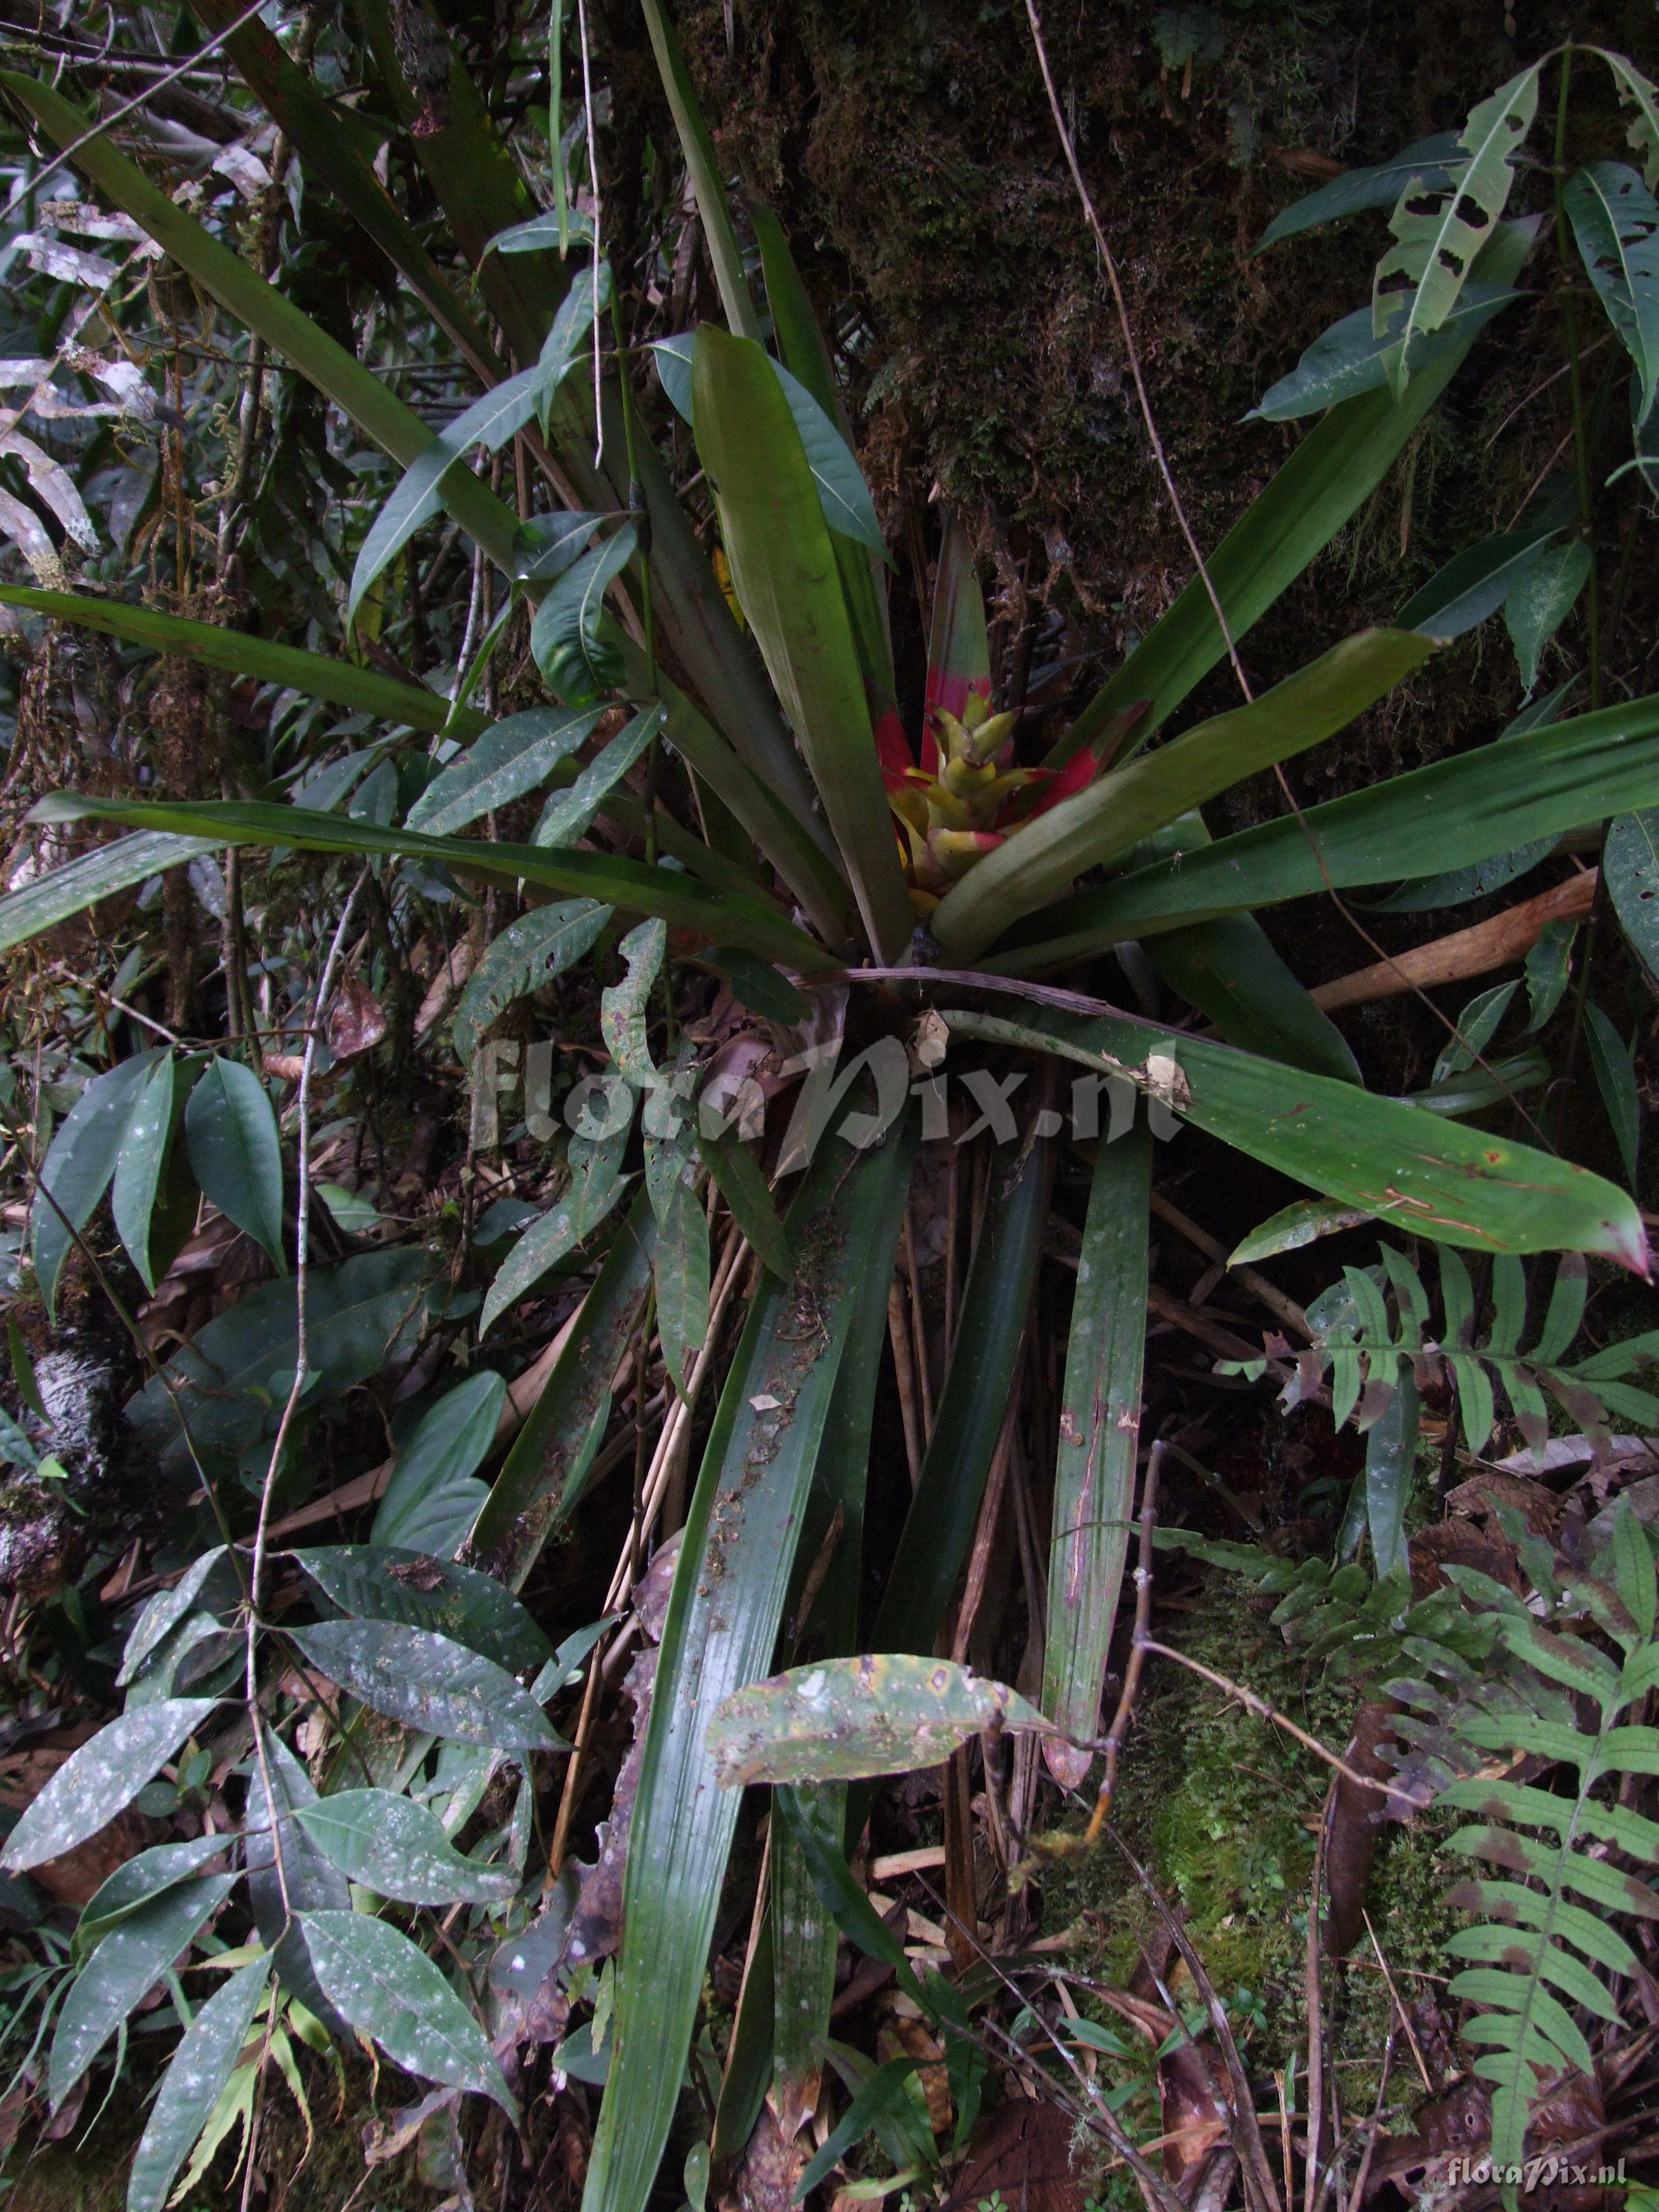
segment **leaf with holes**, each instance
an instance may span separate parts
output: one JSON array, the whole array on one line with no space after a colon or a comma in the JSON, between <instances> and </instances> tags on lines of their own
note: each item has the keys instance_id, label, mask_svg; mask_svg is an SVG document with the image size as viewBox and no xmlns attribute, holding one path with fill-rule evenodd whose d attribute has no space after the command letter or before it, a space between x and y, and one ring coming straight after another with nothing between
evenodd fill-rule
<instances>
[{"instance_id":1,"label":"leaf with holes","mask_svg":"<svg viewBox=\"0 0 1659 2212\"><path fill-rule=\"evenodd\" d=\"M1633 416L1639 424L1650 414L1659 383L1659 204L1640 175L1623 163L1595 162L1579 169L1565 186L1563 199L1585 268L1613 327L1635 366L1641 395Z\"/></svg>"},{"instance_id":2,"label":"leaf with holes","mask_svg":"<svg viewBox=\"0 0 1659 2212\"><path fill-rule=\"evenodd\" d=\"M1602 860L1603 876L1621 929L1650 975L1659 979L1659 807L1616 817L1608 829Z\"/></svg>"},{"instance_id":3,"label":"leaf with holes","mask_svg":"<svg viewBox=\"0 0 1659 2212\"><path fill-rule=\"evenodd\" d=\"M1410 346L1419 332L1439 330L1455 308L1479 251L1491 236L1506 204L1515 175L1514 163L1536 114L1540 65L1533 65L1473 109L1458 142L1465 160L1449 167L1447 183L1440 186L1415 177L1403 189L1390 222L1396 243L1376 266L1373 305L1374 327L1379 335L1392 331L1400 343L1390 380L1396 397L1407 388Z\"/></svg>"}]
</instances>

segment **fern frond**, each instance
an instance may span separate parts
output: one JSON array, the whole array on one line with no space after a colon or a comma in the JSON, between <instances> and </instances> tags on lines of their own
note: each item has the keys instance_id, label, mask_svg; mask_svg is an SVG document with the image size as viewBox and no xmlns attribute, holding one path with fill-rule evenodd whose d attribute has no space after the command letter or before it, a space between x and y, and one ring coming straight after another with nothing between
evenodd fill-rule
<instances>
[{"instance_id":1,"label":"fern frond","mask_svg":"<svg viewBox=\"0 0 1659 2212\"><path fill-rule=\"evenodd\" d=\"M1564 1899L1553 1899L1519 1883L1476 1877L1457 1884L1447 1895L1446 1902L1455 1908L1484 1913L1507 1925L1542 1929L1553 1923L1556 1933L1612 1972L1635 1975L1641 1967L1633 1948L1607 1922Z\"/></svg>"}]
</instances>

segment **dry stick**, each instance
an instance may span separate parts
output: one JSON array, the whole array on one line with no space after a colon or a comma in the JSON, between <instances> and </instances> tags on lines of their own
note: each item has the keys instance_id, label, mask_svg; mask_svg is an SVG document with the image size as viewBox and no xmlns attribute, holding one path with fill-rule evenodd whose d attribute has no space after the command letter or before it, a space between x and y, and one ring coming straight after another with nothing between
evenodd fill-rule
<instances>
[{"instance_id":1,"label":"dry stick","mask_svg":"<svg viewBox=\"0 0 1659 2212\"><path fill-rule=\"evenodd\" d=\"M1391 2072L1395 2038L1391 2031L1386 2039L1376 2098L1371 2118L1367 2127L1365 2145L1353 2187L1347 2199L1346 2212L1358 2212L1364 2201L1364 2192L1380 2127Z\"/></svg>"},{"instance_id":2,"label":"dry stick","mask_svg":"<svg viewBox=\"0 0 1659 2212\"><path fill-rule=\"evenodd\" d=\"M257 1648L261 1626L260 1607L272 1497L289 1431L308 1376L308 1277L310 1089L316 1054L316 1032L338 967L356 900L371 872L366 864L345 902L326 959L315 1000L315 1018L307 1037L298 1090L297 1218L295 1250L295 1364L294 1377L278 1425L261 1491L249 1579L245 1669L245 1694L265 1797L275 1869L283 1903L285 1927L292 1915L280 1833L277 1802L271 1784L258 1700Z\"/></svg>"},{"instance_id":3,"label":"dry stick","mask_svg":"<svg viewBox=\"0 0 1659 2212\"><path fill-rule=\"evenodd\" d=\"M1151 1193L1151 1211L1211 1261L1225 1267L1237 1281L1286 1326L1311 1344L1315 1336L1304 1309L1249 1266L1229 1267L1227 1248L1196 1224L1156 1188Z\"/></svg>"},{"instance_id":4,"label":"dry stick","mask_svg":"<svg viewBox=\"0 0 1659 2212\"><path fill-rule=\"evenodd\" d=\"M1362 1908L1362 1916L1388 1990L1409 2044L1426 2093L1431 2096L1434 2093L1434 2086L1429 2074L1419 2043L1400 1996L1369 1916Z\"/></svg>"},{"instance_id":5,"label":"dry stick","mask_svg":"<svg viewBox=\"0 0 1659 2212\"><path fill-rule=\"evenodd\" d=\"M1122 1745L1139 1689L1147 1650L1152 1584L1152 1563L1158 1480L1165 1447L1161 1438L1152 1444L1143 1485L1139 1554L1135 1572L1136 1608L1133 1642L1120 1699L1109 1731L1103 1744L1106 1766L1094 1810L1085 1832L1085 1844L1091 1847L1097 1840L1113 1802Z\"/></svg>"},{"instance_id":6,"label":"dry stick","mask_svg":"<svg viewBox=\"0 0 1659 2212\"><path fill-rule=\"evenodd\" d=\"M1012 1394L997 1439L980 1510L963 1595L950 1650L952 1662L961 1665L966 1659L970 1636L985 1593L997 1527L1000 1522L1011 1460L1013 1431L1018 1409L1018 1393Z\"/></svg>"},{"instance_id":7,"label":"dry stick","mask_svg":"<svg viewBox=\"0 0 1659 2212\"><path fill-rule=\"evenodd\" d=\"M1167 1658L1192 1671L1246 1705L1249 1711L1285 1730L1337 1773L1358 1787L1373 1791L1381 1790L1409 1804L1414 1802L1401 1786L1363 1775L1285 1715L1252 1692L1179 1651L1147 1637L1143 1638L1137 1625L1136 1650Z\"/></svg>"},{"instance_id":8,"label":"dry stick","mask_svg":"<svg viewBox=\"0 0 1659 2212\"><path fill-rule=\"evenodd\" d=\"M1255 701L1223 605L1184 509L1153 415L1115 264L1079 166L1049 65L1036 0L1026 0L1027 14L1056 132L1109 285L1146 432L1164 489L1212 610L1235 675L1247 703ZM1341 898L1330 875L1319 845L1292 791L1282 764L1274 763L1274 773L1283 795L1308 844L1333 903L1352 929L1385 963L1390 957ZM1478 1052L1473 1062L1489 1074L1542 1141L1542 1131ZM1413 986L1416 994L1459 1045L1468 1048L1455 1023Z\"/></svg>"},{"instance_id":9,"label":"dry stick","mask_svg":"<svg viewBox=\"0 0 1659 2212\"><path fill-rule=\"evenodd\" d=\"M896 1274L890 1284L888 1297L888 1328L893 1356L911 1489L914 1494L919 1485L924 1449L915 1376L902 1292Z\"/></svg>"},{"instance_id":10,"label":"dry stick","mask_svg":"<svg viewBox=\"0 0 1659 2212\"><path fill-rule=\"evenodd\" d=\"M912 1231L911 1212L908 1202L902 1225L902 1245L909 1294L909 1309L914 1361L920 1385L924 1435L931 1440L934 1422L934 1405L928 1362L925 1319Z\"/></svg>"},{"instance_id":11,"label":"dry stick","mask_svg":"<svg viewBox=\"0 0 1659 2212\"><path fill-rule=\"evenodd\" d=\"M1227 2014L1199 1955L1180 1921L1144 1868L1115 1831L1113 1840L1158 1911L1182 1958L1209 2017L1228 2074L1236 2129L1231 2148L1239 2158L1247 2197L1250 2195L1249 2183L1253 2178L1267 2212L1289 2212L1280 2206L1255 2111L1254 2093L1243 2065ZM1179 2018L1178 2008L1171 2004L1170 2010ZM1243 2136L1243 2152L1237 2138Z\"/></svg>"},{"instance_id":12,"label":"dry stick","mask_svg":"<svg viewBox=\"0 0 1659 2212\"><path fill-rule=\"evenodd\" d=\"M568 1765L549 1854L545 1887L550 1889L561 1873L576 1804L577 1785L592 1731L601 1674L600 1648L597 1646L589 1662L589 1673Z\"/></svg>"},{"instance_id":13,"label":"dry stick","mask_svg":"<svg viewBox=\"0 0 1659 2212\"><path fill-rule=\"evenodd\" d=\"M639 1504L606 1598L605 1610L611 1611L626 1597L634 1580L633 1560L643 1557L643 1547L665 1496L673 1462L684 1438L687 1436L702 1383L711 1365L714 1345L749 1248L735 1222L730 1226L717 1269L705 1337L688 1373L686 1397L675 1397L644 1477Z\"/></svg>"},{"instance_id":14,"label":"dry stick","mask_svg":"<svg viewBox=\"0 0 1659 2212\"><path fill-rule=\"evenodd\" d=\"M1337 1785L1334 1778L1328 1789L1317 1832L1305 1937L1305 1986L1309 2027L1309 2050L1307 2071L1308 2116L1306 2131L1304 2212L1313 2212L1318 2179L1319 2148L1322 2132L1324 2088L1324 2038L1321 1978L1320 1924L1323 1897L1326 1839Z\"/></svg>"},{"instance_id":15,"label":"dry stick","mask_svg":"<svg viewBox=\"0 0 1659 2212\"><path fill-rule=\"evenodd\" d=\"M1580 921L1592 911L1600 873L1592 866L1486 921L1402 953L1396 958L1362 969L1315 988L1310 995L1323 1010L1363 1003L1481 975L1523 957L1537 942L1547 923L1558 920Z\"/></svg>"}]
</instances>

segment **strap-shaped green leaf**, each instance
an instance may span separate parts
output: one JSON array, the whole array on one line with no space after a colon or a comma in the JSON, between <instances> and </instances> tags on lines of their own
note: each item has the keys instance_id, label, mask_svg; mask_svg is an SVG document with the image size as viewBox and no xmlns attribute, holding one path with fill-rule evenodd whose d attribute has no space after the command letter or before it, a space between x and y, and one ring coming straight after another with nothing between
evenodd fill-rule
<instances>
[{"instance_id":1,"label":"strap-shaped green leaf","mask_svg":"<svg viewBox=\"0 0 1659 2212\"><path fill-rule=\"evenodd\" d=\"M685 1528L664 1629L628 1865L611 2065L585 2191L586 2212L641 2212L678 2102L681 2063L690 2040L738 1797L717 1788L704 1734L720 1699L766 1672L778 1632L800 1525L854 1308L886 1292L914 1152L914 1130L903 1127L860 1155L831 1135L812 1161L789 1216L791 1243L804 1257L787 1284L763 1281L720 1399Z\"/></svg>"},{"instance_id":2,"label":"strap-shaped green leaf","mask_svg":"<svg viewBox=\"0 0 1659 2212\"><path fill-rule=\"evenodd\" d=\"M996 973L1036 974L1153 930L1231 908L1258 907L1325 890L1396 880L1406 853L1414 872L1463 867L1532 839L1559 836L1588 821L1659 804L1659 695L1558 723L1387 781L1375 787L1152 864L1098 889L1085 890L1015 926L983 964Z\"/></svg>"},{"instance_id":3,"label":"strap-shaped green leaf","mask_svg":"<svg viewBox=\"0 0 1659 2212\"><path fill-rule=\"evenodd\" d=\"M1624 163L1593 162L1578 170L1566 183L1561 198L1587 271L1619 337L1634 362L1640 396L1634 412L1638 422L1648 417L1659 386L1659 206L1644 179Z\"/></svg>"},{"instance_id":4,"label":"strap-shaped green leaf","mask_svg":"<svg viewBox=\"0 0 1659 2212\"><path fill-rule=\"evenodd\" d=\"M1335 733L1422 662L1434 649L1433 641L1407 632L1376 629L1347 640L1253 702L1217 716L1160 749L1103 776L1010 836L949 892L931 917L930 927L946 952L959 960L973 957L1003 933L1011 921L1050 900L1085 869L1118 859L1146 837L1256 770L1293 757Z\"/></svg>"},{"instance_id":5,"label":"strap-shaped green leaf","mask_svg":"<svg viewBox=\"0 0 1659 2212\"><path fill-rule=\"evenodd\" d=\"M1103 1074L1126 1076L1158 1094L1180 1115L1301 1182L1436 1241L1492 1250L1574 1249L1599 1252L1645 1273L1646 1237L1634 1205L1618 1188L1571 1164L1425 1114L1418 1109L1126 1017L1094 1020L1029 1006L1018 1021L965 1009L940 1008L948 1027L961 1033L1060 1055Z\"/></svg>"},{"instance_id":6,"label":"strap-shaped green leaf","mask_svg":"<svg viewBox=\"0 0 1659 2212\"><path fill-rule=\"evenodd\" d=\"M132 803L60 793L40 803L35 812L43 820L72 819L86 815L213 837L213 842L348 854L402 854L511 881L521 880L570 896L589 896L636 913L653 914L717 943L734 942L793 967L822 970L836 964L831 955L773 910L738 896L710 890L677 872L593 854L446 837L258 802L222 801Z\"/></svg>"},{"instance_id":7,"label":"strap-shaped green leaf","mask_svg":"<svg viewBox=\"0 0 1659 2212\"><path fill-rule=\"evenodd\" d=\"M1087 1741L1095 1736L1122 1581L1139 1435L1148 1270L1152 1134L1140 1116L1135 1127L1099 1146L1081 1244L1059 1415L1042 1705L1063 1735ZM1064 1787L1079 1788L1091 1762L1088 1753L1052 1739L1042 1745L1048 1769Z\"/></svg>"},{"instance_id":8,"label":"strap-shaped green leaf","mask_svg":"<svg viewBox=\"0 0 1659 2212\"><path fill-rule=\"evenodd\" d=\"M817 493L799 431L770 361L758 345L706 325L698 332L693 373L696 445L716 496L734 588L756 634L781 702L801 746L848 872L872 946L889 963L901 956L915 927L873 740L863 675Z\"/></svg>"}]
</instances>

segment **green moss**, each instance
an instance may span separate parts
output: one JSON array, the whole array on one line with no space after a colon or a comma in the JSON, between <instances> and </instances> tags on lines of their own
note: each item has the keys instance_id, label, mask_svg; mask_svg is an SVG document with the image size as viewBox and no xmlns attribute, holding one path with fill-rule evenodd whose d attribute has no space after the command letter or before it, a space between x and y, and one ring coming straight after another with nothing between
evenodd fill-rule
<instances>
[{"instance_id":1,"label":"green moss","mask_svg":"<svg viewBox=\"0 0 1659 2212\"><path fill-rule=\"evenodd\" d=\"M1248 2063L1276 2069L1306 2050L1306 1929L1315 1842L1329 1771L1285 1734L1205 1682L1164 1662L1153 1662L1127 1753L1115 1825L1182 1923L1231 2017ZM1190 1632L1174 1632L1190 1656L1254 1689L1334 1749L1345 1744L1352 1726L1353 1692L1309 1674L1266 1620L1266 1608L1243 1583L1217 1573L1209 1577ZM1127 1984L1159 1925L1158 1911L1109 1840L1089 1858L1058 1861L1044 1875L1044 1925L1079 1929L1079 1964L1112 1987ZM1437 1824L1387 1829L1371 1877L1368 1908L1402 1997L1443 1968L1440 1944L1455 1919L1441 1900L1455 1873L1438 1860ZM1390 2023L1391 2001L1369 1944L1363 1942L1345 1969L1324 1977L1345 2106L1370 2094ZM1183 2002L1191 1993L1180 1968L1168 1985Z\"/></svg>"}]
</instances>

